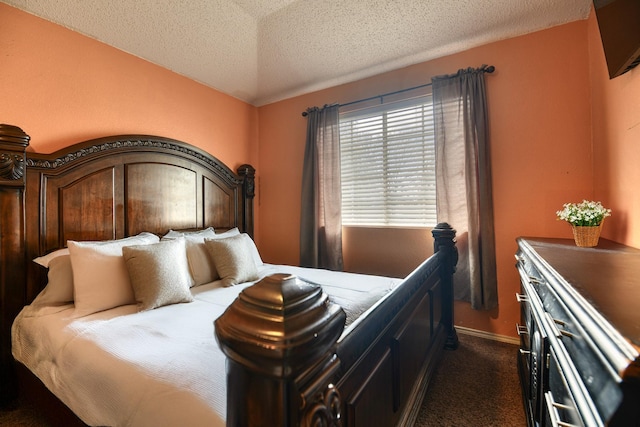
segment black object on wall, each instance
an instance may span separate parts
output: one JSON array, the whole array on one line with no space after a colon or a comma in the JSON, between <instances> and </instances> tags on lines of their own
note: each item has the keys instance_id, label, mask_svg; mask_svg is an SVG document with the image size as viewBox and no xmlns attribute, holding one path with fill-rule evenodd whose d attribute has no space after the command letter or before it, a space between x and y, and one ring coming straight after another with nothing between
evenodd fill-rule
<instances>
[{"instance_id":1,"label":"black object on wall","mask_svg":"<svg viewBox=\"0 0 640 427\"><path fill-rule=\"evenodd\" d=\"M598 24L608 67L609 75L611 79L625 73L640 64L640 0L593 0Z\"/></svg>"}]
</instances>

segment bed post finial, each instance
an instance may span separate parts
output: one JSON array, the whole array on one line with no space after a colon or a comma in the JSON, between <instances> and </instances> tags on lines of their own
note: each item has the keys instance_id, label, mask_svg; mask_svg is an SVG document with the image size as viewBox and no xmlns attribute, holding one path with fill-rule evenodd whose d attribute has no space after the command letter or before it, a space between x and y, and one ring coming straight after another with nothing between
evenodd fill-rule
<instances>
[{"instance_id":1,"label":"bed post finial","mask_svg":"<svg viewBox=\"0 0 640 427\"><path fill-rule=\"evenodd\" d=\"M24 187L25 179L25 158L26 148L29 144L30 137L19 127L5 124L0 124L0 185L14 187Z\"/></svg>"},{"instance_id":2,"label":"bed post finial","mask_svg":"<svg viewBox=\"0 0 640 427\"><path fill-rule=\"evenodd\" d=\"M455 272L458 259L458 255L455 238L456 232L448 223L443 222L436 225L432 232L434 239L434 252L439 252L444 254L443 260L440 267L441 280L443 284L443 296L446 306L443 311L443 323L447 331L447 336L445 344L445 348L452 351L458 347L458 339L453 320L453 273Z\"/></svg>"},{"instance_id":3,"label":"bed post finial","mask_svg":"<svg viewBox=\"0 0 640 427\"><path fill-rule=\"evenodd\" d=\"M0 403L5 403L17 397L17 389L11 353L11 344L10 331L13 320L26 301L22 297L25 284L25 227L24 194L26 182L25 163L26 151L30 138L23 130L15 126L0 123L0 273L0 310L1 314L0 323Z\"/></svg>"},{"instance_id":4,"label":"bed post finial","mask_svg":"<svg viewBox=\"0 0 640 427\"><path fill-rule=\"evenodd\" d=\"M242 164L237 170L238 175L243 178L242 192L243 208L244 213L243 218L242 230L254 238L253 221L253 201L255 194L255 168L248 164Z\"/></svg>"},{"instance_id":5,"label":"bed post finial","mask_svg":"<svg viewBox=\"0 0 640 427\"><path fill-rule=\"evenodd\" d=\"M288 274L274 274L243 290L239 296L215 322L216 337L222 350L227 355L227 426L246 427L266 425L275 427L324 425L331 426L340 426L340 394L332 383L340 363L335 353L335 345L344 328L346 316L341 307L330 302L320 286L310 284Z\"/></svg>"}]
</instances>

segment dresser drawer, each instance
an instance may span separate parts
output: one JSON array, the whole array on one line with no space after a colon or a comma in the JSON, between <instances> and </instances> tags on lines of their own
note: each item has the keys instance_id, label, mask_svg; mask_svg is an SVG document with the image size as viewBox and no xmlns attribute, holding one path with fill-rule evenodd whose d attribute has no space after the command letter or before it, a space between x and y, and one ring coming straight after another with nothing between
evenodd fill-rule
<instances>
[{"instance_id":1,"label":"dresser drawer","mask_svg":"<svg viewBox=\"0 0 640 427\"><path fill-rule=\"evenodd\" d=\"M521 282L521 292L516 296L521 306L521 323L517 327L520 338L520 349L518 357L518 367L523 389L523 397L529 419L529 426L539 425L542 406L542 393L546 386L545 357L548 350L548 341L544 326L544 322L540 315L543 311L541 303L531 284L526 281Z\"/></svg>"},{"instance_id":2,"label":"dresser drawer","mask_svg":"<svg viewBox=\"0 0 640 427\"><path fill-rule=\"evenodd\" d=\"M558 356L554 348L551 348L548 357L548 389L544 394L544 403L545 425L552 427L560 426L569 427L586 425L578 409L578 405L570 385L571 379L567 375L572 375L564 370L558 360Z\"/></svg>"},{"instance_id":3,"label":"dresser drawer","mask_svg":"<svg viewBox=\"0 0 640 427\"><path fill-rule=\"evenodd\" d=\"M516 266L520 276L521 282L530 284L533 289L541 301L545 302L545 299L553 298L549 293L548 284L543 275L535 265L536 264L525 255L520 253L516 256L517 262Z\"/></svg>"},{"instance_id":4,"label":"dresser drawer","mask_svg":"<svg viewBox=\"0 0 640 427\"><path fill-rule=\"evenodd\" d=\"M584 386L588 392L590 401L592 401L601 417L605 419L609 418L615 405L622 397L622 391L611 378L619 378L618 374L612 370L601 352L575 317L551 287L547 287L548 293L543 303L548 329L548 334L558 340L556 347L563 347L570 359L570 363L574 365L578 375L578 379Z\"/></svg>"}]
</instances>

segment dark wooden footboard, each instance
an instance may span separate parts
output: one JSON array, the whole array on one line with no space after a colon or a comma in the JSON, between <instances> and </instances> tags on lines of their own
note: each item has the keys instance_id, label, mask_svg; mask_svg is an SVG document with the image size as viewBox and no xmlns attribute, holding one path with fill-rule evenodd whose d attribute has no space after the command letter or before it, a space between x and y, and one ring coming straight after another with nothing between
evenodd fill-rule
<instances>
[{"instance_id":1,"label":"dark wooden footboard","mask_svg":"<svg viewBox=\"0 0 640 427\"><path fill-rule=\"evenodd\" d=\"M439 224L433 231L436 253L353 324L344 331L344 312L327 298L320 288L291 276L279 275L270 277L247 289L216 322L217 339L228 358L227 426L314 426L318 425L367 426L412 425L442 351L457 346L457 338L453 324L452 278L456 263L455 232L448 224Z\"/></svg>"}]
</instances>

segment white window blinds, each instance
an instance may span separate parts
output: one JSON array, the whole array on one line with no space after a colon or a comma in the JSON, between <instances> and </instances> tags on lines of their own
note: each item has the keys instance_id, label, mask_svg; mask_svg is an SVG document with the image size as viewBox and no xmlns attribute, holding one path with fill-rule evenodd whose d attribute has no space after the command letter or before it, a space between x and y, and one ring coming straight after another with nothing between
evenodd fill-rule
<instances>
[{"instance_id":1,"label":"white window blinds","mask_svg":"<svg viewBox=\"0 0 640 427\"><path fill-rule=\"evenodd\" d=\"M419 226L430 227L436 225L436 196L434 131L432 98L430 94L409 100L343 113L340 118L340 137L342 196L342 225L383 226Z\"/></svg>"}]
</instances>

